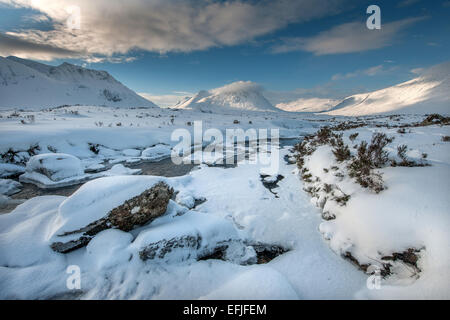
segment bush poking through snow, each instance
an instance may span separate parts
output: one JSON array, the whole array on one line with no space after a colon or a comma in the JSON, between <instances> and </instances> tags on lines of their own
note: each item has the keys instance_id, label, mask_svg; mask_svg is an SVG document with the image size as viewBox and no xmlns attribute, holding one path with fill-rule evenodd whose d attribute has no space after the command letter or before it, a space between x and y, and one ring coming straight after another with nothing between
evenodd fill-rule
<instances>
[{"instance_id":1,"label":"bush poking through snow","mask_svg":"<svg viewBox=\"0 0 450 320\"><path fill-rule=\"evenodd\" d=\"M442 141L446 142L450 142L450 136L443 136L442 139Z\"/></svg>"},{"instance_id":2,"label":"bush poking through snow","mask_svg":"<svg viewBox=\"0 0 450 320\"><path fill-rule=\"evenodd\" d=\"M359 134L360 133L354 133L349 136L350 141L354 142L357 137Z\"/></svg>"},{"instance_id":3,"label":"bush poking through snow","mask_svg":"<svg viewBox=\"0 0 450 320\"><path fill-rule=\"evenodd\" d=\"M406 153L408 149L407 145L399 145L397 148L397 155L401 160L401 162L397 162L396 160L392 160L391 162L391 166L396 167L396 166L407 167L421 167L428 166L430 165L424 162L428 155L426 153L422 153L422 161L419 163L416 162L408 159Z\"/></svg>"},{"instance_id":4,"label":"bush poking through snow","mask_svg":"<svg viewBox=\"0 0 450 320\"><path fill-rule=\"evenodd\" d=\"M99 144L88 143L89 147L89 150L95 154L97 155L98 154L100 150L99 149Z\"/></svg>"},{"instance_id":5,"label":"bush poking through snow","mask_svg":"<svg viewBox=\"0 0 450 320\"><path fill-rule=\"evenodd\" d=\"M350 159L351 155L349 147L345 144L342 138L342 134L335 139L335 146L333 150L332 151L336 158L337 162L342 162Z\"/></svg>"},{"instance_id":6,"label":"bush poking through snow","mask_svg":"<svg viewBox=\"0 0 450 320\"><path fill-rule=\"evenodd\" d=\"M407 162L406 153L407 149L407 145L399 145L397 148L397 154L402 161L403 162Z\"/></svg>"},{"instance_id":7,"label":"bush poking through snow","mask_svg":"<svg viewBox=\"0 0 450 320\"><path fill-rule=\"evenodd\" d=\"M327 144L328 144L333 134L330 128L328 127L324 127L320 129L317 131L315 138L318 143L322 145Z\"/></svg>"},{"instance_id":8,"label":"bush poking through snow","mask_svg":"<svg viewBox=\"0 0 450 320\"><path fill-rule=\"evenodd\" d=\"M352 160L348 167L350 177L355 178L358 183L364 188L368 188L378 193L384 190L383 181L381 175L373 172L373 169L385 166L388 161L388 152L383 148L388 144L392 142L394 138L388 138L384 133L375 133L372 137L371 143L369 146L366 141L362 141L358 147L357 154Z\"/></svg>"},{"instance_id":9,"label":"bush poking through snow","mask_svg":"<svg viewBox=\"0 0 450 320\"><path fill-rule=\"evenodd\" d=\"M424 119L420 125L424 126L433 125L446 125L450 123L450 117L445 117L439 114L431 114Z\"/></svg>"},{"instance_id":10,"label":"bush poking through snow","mask_svg":"<svg viewBox=\"0 0 450 320\"><path fill-rule=\"evenodd\" d=\"M14 150L11 148L9 148L6 152L1 155L2 160L7 163L16 163L17 155L19 152Z\"/></svg>"},{"instance_id":11,"label":"bush poking through snow","mask_svg":"<svg viewBox=\"0 0 450 320\"><path fill-rule=\"evenodd\" d=\"M383 133L375 133L372 137L371 143L369 146L368 151L373 164L375 168L380 168L386 165L388 161L388 152L384 148L395 139L393 138L389 138Z\"/></svg>"}]
</instances>

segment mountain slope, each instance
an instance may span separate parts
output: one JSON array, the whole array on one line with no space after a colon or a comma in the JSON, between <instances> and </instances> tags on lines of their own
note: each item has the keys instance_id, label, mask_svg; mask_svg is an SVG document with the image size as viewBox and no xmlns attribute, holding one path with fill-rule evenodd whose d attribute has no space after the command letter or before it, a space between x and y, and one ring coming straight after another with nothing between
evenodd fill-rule
<instances>
[{"instance_id":1,"label":"mountain slope","mask_svg":"<svg viewBox=\"0 0 450 320\"><path fill-rule=\"evenodd\" d=\"M0 58L0 109L14 108L33 109L40 109L65 105L102 105L120 107L157 107L153 103L138 95L115 79L108 72L88 69L67 63L55 67L36 62L15 57Z\"/></svg>"},{"instance_id":2,"label":"mountain slope","mask_svg":"<svg viewBox=\"0 0 450 320\"><path fill-rule=\"evenodd\" d=\"M207 91L203 90L193 97L176 105L176 108L197 110L204 112L213 112L218 113L226 111L281 111L276 108L263 96L261 87L256 84L249 81L238 81L225 86Z\"/></svg>"},{"instance_id":3,"label":"mountain slope","mask_svg":"<svg viewBox=\"0 0 450 320\"><path fill-rule=\"evenodd\" d=\"M301 98L294 101L286 103L280 103L276 105L277 108L285 111L292 112L319 112L328 111L336 106L340 101L335 99L311 98Z\"/></svg>"},{"instance_id":4,"label":"mountain slope","mask_svg":"<svg viewBox=\"0 0 450 320\"><path fill-rule=\"evenodd\" d=\"M447 62L430 68L420 76L409 81L387 88L367 93L353 95L345 99L331 110L324 113L331 115L356 116L379 114L429 114L433 113L450 114L450 62Z\"/></svg>"}]
</instances>

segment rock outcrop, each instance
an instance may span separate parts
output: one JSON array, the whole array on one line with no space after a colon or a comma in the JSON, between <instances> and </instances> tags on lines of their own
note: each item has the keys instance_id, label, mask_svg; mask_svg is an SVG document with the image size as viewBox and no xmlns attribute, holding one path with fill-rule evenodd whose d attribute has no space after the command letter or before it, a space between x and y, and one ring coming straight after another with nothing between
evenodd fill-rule
<instances>
[{"instance_id":1,"label":"rock outcrop","mask_svg":"<svg viewBox=\"0 0 450 320\"><path fill-rule=\"evenodd\" d=\"M78 230L67 232L58 236L63 237L80 234L79 238L65 242L56 242L52 243L51 247L54 251L62 253L67 253L87 245L92 238L98 233L106 229L115 228L124 231L129 231L136 227L149 222L162 215L166 212L169 201L173 195L174 190L164 182L159 182L139 195L132 198L126 201L121 205L111 210L104 218L97 220Z\"/></svg>"}]
</instances>

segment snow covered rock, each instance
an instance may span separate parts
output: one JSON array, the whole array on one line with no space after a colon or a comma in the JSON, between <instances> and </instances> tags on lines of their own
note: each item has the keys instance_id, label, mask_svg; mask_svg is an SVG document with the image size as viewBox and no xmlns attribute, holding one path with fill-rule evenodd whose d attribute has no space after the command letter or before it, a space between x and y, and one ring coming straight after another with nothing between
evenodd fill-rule
<instances>
[{"instance_id":1,"label":"snow covered rock","mask_svg":"<svg viewBox=\"0 0 450 320\"><path fill-rule=\"evenodd\" d=\"M134 169L128 168L121 164L115 164L111 169L101 173L102 175L106 176L125 175L132 175L139 174L143 171L140 169Z\"/></svg>"},{"instance_id":2,"label":"snow covered rock","mask_svg":"<svg viewBox=\"0 0 450 320\"><path fill-rule=\"evenodd\" d=\"M109 213L108 218L112 225L124 231L128 231L137 225L142 225L160 216L165 213L168 204L173 194L173 189L164 182L159 182L152 187L141 194L127 201L122 205L114 209Z\"/></svg>"},{"instance_id":3,"label":"snow covered rock","mask_svg":"<svg viewBox=\"0 0 450 320\"><path fill-rule=\"evenodd\" d=\"M133 237L130 233L115 229L109 229L101 232L95 236L95 238L90 241L86 248L86 254L98 270L103 269L110 268L121 263L125 263L130 259L130 254L126 249L132 241Z\"/></svg>"},{"instance_id":4,"label":"snow covered rock","mask_svg":"<svg viewBox=\"0 0 450 320\"><path fill-rule=\"evenodd\" d=\"M145 160L159 160L166 157L169 157L171 153L171 149L170 147L165 145L160 144L155 146L146 149L142 151L141 157Z\"/></svg>"},{"instance_id":5,"label":"snow covered rock","mask_svg":"<svg viewBox=\"0 0 450 320\"><path fill-rule=\"evenodd\" d=\"M6 178L14 176L16 176L25 172L25 168L23 166L15 165L17 164L4 163L0 163L0 178Z\"/></svg>"},{"instance_id":6,"label":"snow covered rock","mask_svg":"<svg viewBox=\"0 0 450 320\"><path fill-rule=\"evenodd\" d=\"M114 208L103 217L97 220L93 221L77 230L67 231L61 234L58 233L56 238L60 237L63 239L77 234L78 238L70 240L66 242L54 242L51 246L53 250L62 253L66 253L87 245L95 234L107 229L116 228L125 231L130 231L136 226L142 225L160 216L166 212L169 201L173 194L173 189L164 182L161 181L156 183L150 188L138 195L126 200L124 203ZM64 214L64 203L60 209ZM76 219L76 217L71 218Z\"/></svg>"},{"instance_id":7,"label":"snow covered rock","mask_svg":"<svg viewBox=\"0 0 450 320\"><path fill-rule=\"evenodd\" d=\"M218 250L222 252L233 245L233 252L228 252L229 258L235 262L242 263L247 262L251 257L251 252L246 250L246 246L242 241L237 231L231 222L223 218L204 213L189 211L189 212L166 223L152 227L140 233L133 244L139 251L142 261L151 260L155 262L173 263L182 262L188 260L198 260L209 256L213 256Z\"/></svg>"},{"instance_id":8,"label":"snow covered rock","mask_svg":"<svg viewBox=\"0 0 450 320\"><path fill-rule=\"evenodd\" d=\"M56 153L45 153L47 154L42 154L31 157L27 163L26 168L26 172L20 176L20 181L27 182L35 182L43 184L49 184L66 180L71 178L84 176L84 170L80 159L68 154Z\"/></svg>"},{"instance_id":9,"label":"snow covered rock","mask_svg":"<svg viewBox=\"0 0 450 320\"><path fill-rule=\"evenodd\" d=\"M20 191L22 187L22 186L20 183L10 179L0 179L0 194L7 195L11 195L16 193Z\"/></svg>"},{"instance_id":10,"label":"snow covered rock","mask_svg":"<svg viewBox=\"0 0 450 320\"><path fill-rule=\"evenodd\" d=\"M126 149L122 151L122 154L125 156L134 157L138 157L141 153L141 151L137 149Z\"/></svg>"}]
</instances>

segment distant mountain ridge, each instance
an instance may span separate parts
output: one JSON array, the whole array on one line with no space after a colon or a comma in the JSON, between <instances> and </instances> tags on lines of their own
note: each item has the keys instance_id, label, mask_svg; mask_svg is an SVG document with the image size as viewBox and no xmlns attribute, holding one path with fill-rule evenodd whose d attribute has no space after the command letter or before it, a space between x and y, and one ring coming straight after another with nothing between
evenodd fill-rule
<instances>
[{"instance_id":1,"label":"distant mountain ridge","mask_svg":"<svg viewBox=\"0 0 450 320\"><path fill-rule=\"evenodd\" d=\"M276 107L283 110L291 112L303 112L332 115L335 116L358 116L382 114L429 114L433 113L450 114L450 61L425 69L422 74L411 80L386 88L370 92L357 94L341 99L307 98L301 98L290 102L277 104Z\"/></svg>"},{"instance_id":2,"label":"distant mountain ridge","mask_svg":"<svg viewBox=\"0 0 450 320\"><path fill-rule=\"evenodd\" d=\"M276 105L277 108L285 111L292 112L322 112L327 111L334 108L336 104L337 104L341 101L336 99L312 98L302 98L286 103L280 103Z\"/></svg>"},{"instance_id":3,"label":"distant mountain ridge","mask_svg":"<svg viewBox=\"0 0 450 320\"><path fill-rule=\"evenodd\" d=\"M353 95L344 99L324 114L332 115L357 116L379 114L401 114L405 113L414 114L429 114L433 113L450 114L450 62L446 62L432 67L426 70L419 76L411 80L383 89L371 92Z\"/></svg>"},{"instance_id":4,"label":"distant mountain ridge","mask_svg":"<svg viewBox=\"0 0 450 320\"><path fill-rule=\"evenodd\" d=\"M13 108L34 109L41 109L63 105L101 105L119 107L157 107L154 103L142 97L118 81L107 72L84 68L66 62L56 67L33 61L10 56L6 58L0 57L0 108L5 109Z\"/></svg>"}]
</instances>

